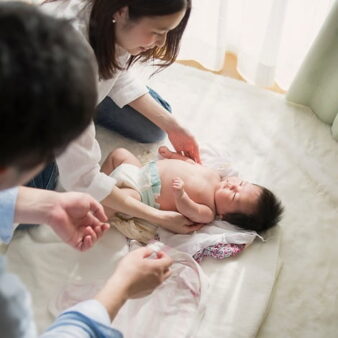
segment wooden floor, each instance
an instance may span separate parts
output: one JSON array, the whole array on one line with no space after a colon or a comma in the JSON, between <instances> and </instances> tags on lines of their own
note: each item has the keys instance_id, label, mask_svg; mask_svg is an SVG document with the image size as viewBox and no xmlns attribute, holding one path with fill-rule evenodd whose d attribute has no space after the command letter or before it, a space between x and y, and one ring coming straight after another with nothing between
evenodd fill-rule
<instances>
[{"instance_id":1,"label":"wooden floor","mask_svg":"<svg viewBox=\"0 0 338 338\"><path fill-rule=\"evenodd\" d=\"M219 71L212 71L204 67L199 63L193 60L178 60L175 62L182 64L194 67L199 69L226 76L240 80L245 81L238 72L237 69L237 56L232 53L226 53L224 67ZM282 90L277 84L273 84L275 85L266 89L271 90L280 93L286 93L286 91Z\"/></svg>"}]
</instances>

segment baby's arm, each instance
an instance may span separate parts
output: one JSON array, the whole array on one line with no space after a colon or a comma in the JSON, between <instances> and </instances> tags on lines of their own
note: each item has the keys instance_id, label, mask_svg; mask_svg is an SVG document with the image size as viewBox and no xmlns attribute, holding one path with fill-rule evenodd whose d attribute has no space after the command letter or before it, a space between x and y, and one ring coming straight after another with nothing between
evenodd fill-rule
<instances>
[{"instance_id":1,"label":"baby's arm","mask_svg":"<svg viewBox=\"0 0 338 338\"><path fill-rule=\"evenodd\" d=\"M177 210L183 215L188 218L192 221L198 223L209 223L214 220L214 213L208 206L194 202L187 194L184 189L184 183L182 179L178 177L173 179L172 186L174 195L175 203Z\"/></svg>"}]
</instances>

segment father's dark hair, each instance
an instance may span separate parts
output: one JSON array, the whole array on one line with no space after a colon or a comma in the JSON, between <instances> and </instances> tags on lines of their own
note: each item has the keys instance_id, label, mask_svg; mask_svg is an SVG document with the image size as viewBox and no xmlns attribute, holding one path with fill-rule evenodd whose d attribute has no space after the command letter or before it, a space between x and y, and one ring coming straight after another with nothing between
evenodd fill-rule
<instances>
[{"instance_id":1,"label":"father's dark hair","mask_svg":"<svg viewBox=\"0 0 338 338\"><path fill-rule=\"evenodd\" d=\"M18 2L2 2L0 8L0 167L14 166L21 169L30 169L40 163L47 162L60 152L87 127L92 119L97 99L96 84L96 76L92 54L87 46L83 44L78 34L67 21L53 18L44 14L34 6Z\"/></svg>"},{"instance_id":2,"label":"father's dark hair","mask_svg":"<svg viewBox=\"0 0 338 338\"><path fill-rule=\"evenodd\" d=\"M231 213L225 214L222 218L223 220L247 230L253 230L259 232L264 231L276 225L280 220L284 209L281 203L277 198L271 191L264 187L260 186L261 192L258 199L256 211L254 214L248 215L241 213Z\"/></svg>"}]
</instances>

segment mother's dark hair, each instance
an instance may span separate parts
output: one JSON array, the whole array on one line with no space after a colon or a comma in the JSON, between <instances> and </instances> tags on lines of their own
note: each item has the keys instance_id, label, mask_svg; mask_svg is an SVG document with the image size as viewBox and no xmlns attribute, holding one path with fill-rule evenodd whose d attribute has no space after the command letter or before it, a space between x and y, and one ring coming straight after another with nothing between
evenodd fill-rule
<instances>
[{"instance_id":1,"label":"mother's dark hair","mask_svg":"<svg viewBox=\"0 0 338 338\"><path fill-rule=\"evenodd\" d=\"M177 27L167 33L166 41L163 47L156 47L150 50L144 52L139 55L130 57L128 66L139 60L144 62L150 59L157 59L161 61L159 67L167 67L176 60L179 49L180 40L187 24L191 10L191 0L92 0L93 5L90 16L89 33L89 37L90 43L95 53L99 69L100 78L107 79L112 78L116 70L121 69L115 55L115 28L112 22L113 15L119 10L124 7L128 7L130 20L136 21L143 17L160 16L169 15L180 11L186 9L185 15Z\"/></svg>"}]
</instances>

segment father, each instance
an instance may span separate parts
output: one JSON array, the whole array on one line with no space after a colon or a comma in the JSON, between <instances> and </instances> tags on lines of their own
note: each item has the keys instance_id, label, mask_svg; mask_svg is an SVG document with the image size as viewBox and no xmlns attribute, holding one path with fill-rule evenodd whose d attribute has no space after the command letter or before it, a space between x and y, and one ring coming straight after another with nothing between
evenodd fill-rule
<instances>
[{"instance_id":1,"label":"father","mask_svg":"<svg viewBox=\"0 0 338 338\"><path fill-rule=\"evenodd\" d=\"M81 134L91 121L96 103L95 80L96 75L90 54L82 44L68 22L55 19L42 14L34 7L23 3L3 2L0 6L0 95L1 101L0 124L0 238L2 242L9 243L13 234L13 223L47 223L67 243L80 250L88 250L109 227L105 222L106 217L100 204L88 195L79 193L59 193L51 191L44 191L23 187L13 187L28 181L52 159L63 151L69 143ZM126 300L152 290L170 275L171 259L163 253L159 253L157 259L146 259L153 252L144 248L135 251L124 258L102 291L93 299L79 304L59 316L54 324L43 336L48 337L91 337L95 336L114 337L122 337L119 332L109 327L111 321ZM0 256L0 332L6 333L6 337L33 337L35 331L27 292L17 277L5 272L4 257Z\"/></svg>"}]
</instances>

